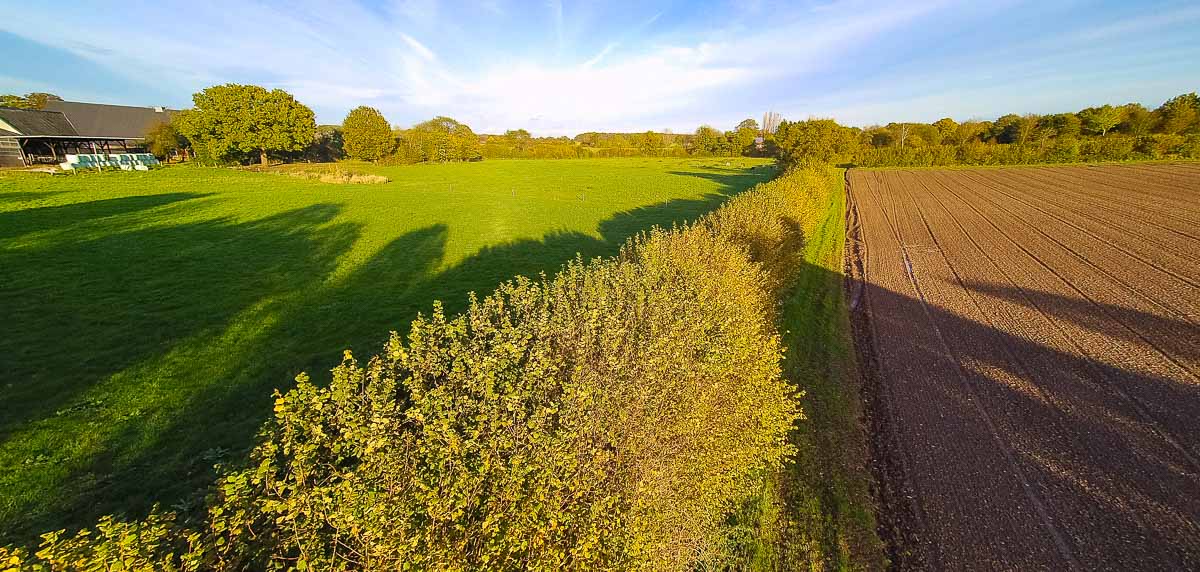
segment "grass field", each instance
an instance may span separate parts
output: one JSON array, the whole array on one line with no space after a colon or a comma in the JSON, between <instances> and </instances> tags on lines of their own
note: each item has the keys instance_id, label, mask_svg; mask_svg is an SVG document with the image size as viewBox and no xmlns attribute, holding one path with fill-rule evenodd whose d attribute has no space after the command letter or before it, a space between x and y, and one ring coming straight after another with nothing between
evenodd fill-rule
<instances>
[{"instance_id":1,"label":"grass field","mask_svg":"<svg viewBox=\"0 0 1200 572\"><path fill-rule=\"evenodd\" d=\"M328 184L272 174L190 167L58 177L0 173L0 315L5 325L0 356L0 541L55 527L79 525L109 511L141 511L152 502L197 503L196 490L213 476L213 464L237 461L270 407L272 389L288 387L296 373L309 370L318 380L347 347L362 355L375 352L390 330L400 330L438 298L452 311L464 308L468 291L486 292L508 277L554 271L570 257L612 254L627 237L643 229L696 217L727 197L775 175L772 163L749 159L608 159L568 161L507 161L362 169L391 178L390 183L365 185Z\"/></svg>"}]
</instances>

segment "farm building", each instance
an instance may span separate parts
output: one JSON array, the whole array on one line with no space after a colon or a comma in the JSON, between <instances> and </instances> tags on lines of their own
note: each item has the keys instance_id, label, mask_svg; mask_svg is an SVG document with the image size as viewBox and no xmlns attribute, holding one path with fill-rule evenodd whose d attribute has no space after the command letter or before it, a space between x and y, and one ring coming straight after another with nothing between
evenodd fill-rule
<instances>
[{"instance_id":1,"label":"farm building","mask_svg":"<svg viewBox=\"0 0 1200 572\"><path fill-rule=\"evenodd\" d=\"M140 147L147 131L157 125L168 121L175 112L161 107L138 107L59 101L48 101L44 110L37 110L0 107L0 167L23 166L46 163L53 164L60 162L65 154L106 153Z\"/></svg>"}]
</instances>

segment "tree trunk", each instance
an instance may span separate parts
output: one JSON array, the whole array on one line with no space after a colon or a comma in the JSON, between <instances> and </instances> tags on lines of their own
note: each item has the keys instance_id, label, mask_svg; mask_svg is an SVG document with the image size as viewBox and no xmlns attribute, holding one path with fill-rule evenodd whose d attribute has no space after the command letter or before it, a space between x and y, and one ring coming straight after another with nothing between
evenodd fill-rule
<instances>
[{"instance_id":1,"label":"tree trunk","mask_svg":"<svg viewBox=\"0 0 1200 572\"><path fill-rule=\"evenodd\" d=\"M261 165L264 166L268 166L268 158L265 149L261 150L260 151L260 155Z\"/></svg>"}]
</instances>

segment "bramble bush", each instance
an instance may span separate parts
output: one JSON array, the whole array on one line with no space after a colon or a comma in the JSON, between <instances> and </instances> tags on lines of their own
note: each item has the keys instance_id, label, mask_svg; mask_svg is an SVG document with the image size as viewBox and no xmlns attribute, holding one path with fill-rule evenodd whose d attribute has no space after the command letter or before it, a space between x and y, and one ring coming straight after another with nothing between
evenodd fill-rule
<instances>
[{"instance_id":1,"label":"bramble bush","mask_svg":"<svg viewBox=\"0 0 1200 572\"><path fill-rule=\"evenodd\" d=\"M613 259L572 260L554 278L514 279L453 317L439 307L414 321L406 339L394 333L379 354L362 363L347 352L327 387L318 386L301 374L294 389L276 396L273 419L266 424L246 466L226 472L209 493L205 514L186 517L157 509L141 520L102 519L94 530L47 533L38 549L0 548L0 568L71 570L509 570L679 570L723 566L734 534L726 524L730 513L762 490L764 479L792 453L786 434L801 415L796 392L780 373L782 349L775 322L781 299L802 262L804 223L814 196L838 172L827 169L795 170L739 196L694 223L669 230L655 229L630 240Z\"/></svg>"}]
</instances>

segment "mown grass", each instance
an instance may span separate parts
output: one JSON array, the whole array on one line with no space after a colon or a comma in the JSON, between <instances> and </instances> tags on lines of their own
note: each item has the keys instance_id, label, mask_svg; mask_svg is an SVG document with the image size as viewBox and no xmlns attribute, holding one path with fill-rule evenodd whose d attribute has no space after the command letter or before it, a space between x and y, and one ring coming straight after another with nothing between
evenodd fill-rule
<instances>
[{"instance_id":1,"label":"mown grass","mask_svg":"<svg viewBox=\"0 0 1200 572\"><path fill-rule=\"evenodd\" d=\"M751 159L606 159L602 160L512 161L395 167L352 166L391 179L385 184L345 185L227 169L178 167L148 172L122 172L49 177L14 173L0 174L0 308L5 328L0 350L0 540L24 540L41 530L90 524L97 515L113 512L139 513L156 501L182 506L198 503L197 491L212 478L214 463L237 462L271 407L271 389L289 387L295 374L307 370L319 381L346 348L370 354L392 330L405 330L410 320L440 298L451 312L463 309L470 291L488 291L511 276L553 271L571 257L612 254L627 237L649 227L697 217L730 196L774 176L773 164Z\"/></svg>"}]
</instances>

